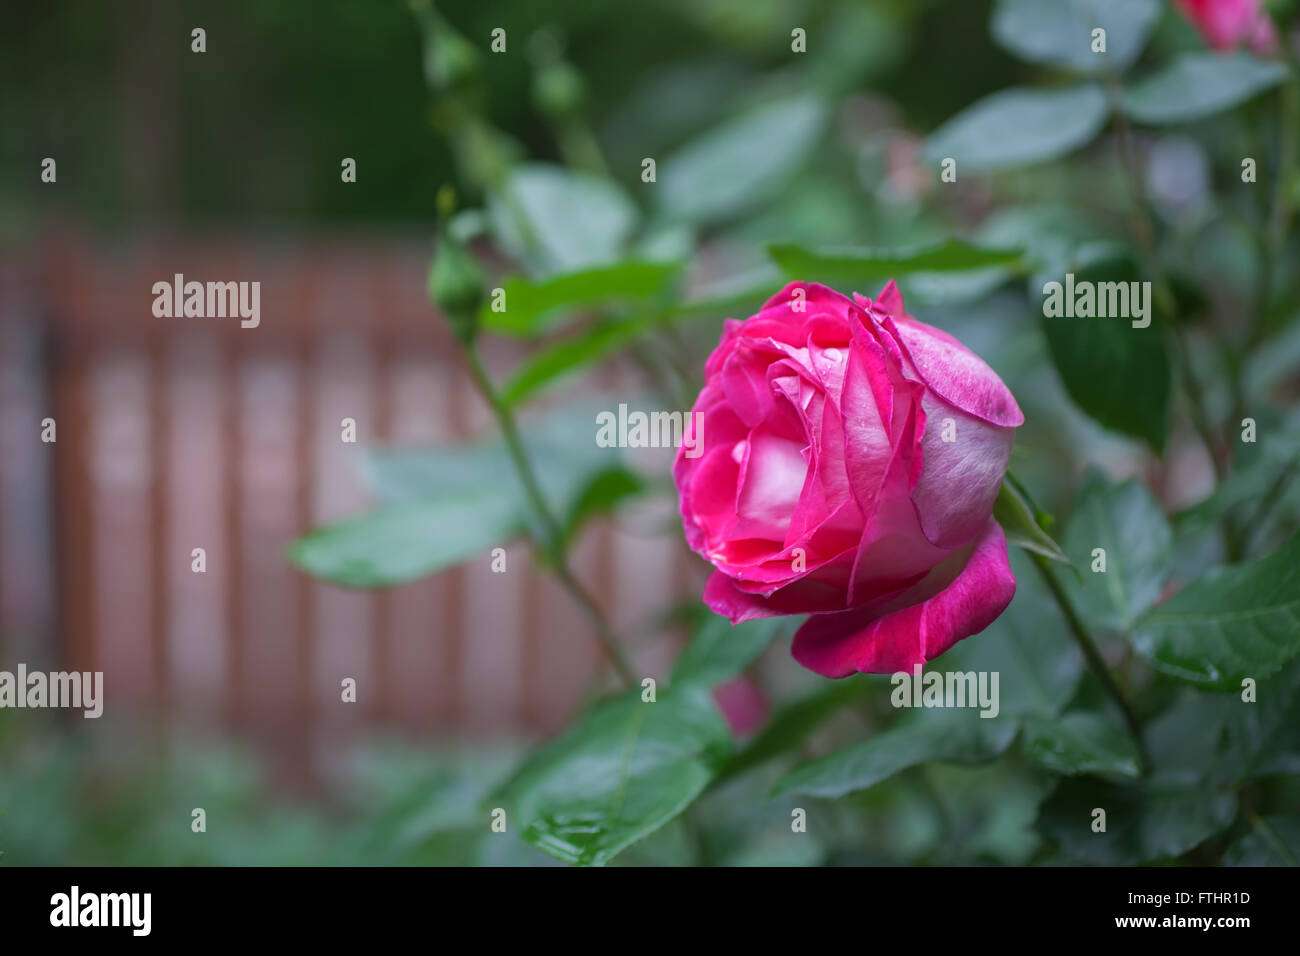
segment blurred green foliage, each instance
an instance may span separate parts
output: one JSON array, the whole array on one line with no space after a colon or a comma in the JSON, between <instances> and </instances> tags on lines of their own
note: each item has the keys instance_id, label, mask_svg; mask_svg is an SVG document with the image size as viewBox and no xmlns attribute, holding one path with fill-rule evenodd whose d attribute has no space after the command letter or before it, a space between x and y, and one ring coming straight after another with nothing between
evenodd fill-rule
<instances>
[{"instance_id":1,"label":"blurred green foliage","mask_svg":"<svg viewBox=\"0 0 1300 956\"><path fill-rule=\"evenodd\" d=\"M405 1L295 0L107 4L53 0L9 9L0 39L0 81L10 93L0 104L0 207L7 209L7 228L35 229L52 214L86 218L107 229L132 229L159 217L207 228L259 224L275 228L353 224L428 224L435 218L437 186L455 179L451 150L432 123L422 75L420 31ZM754 80L787 67L790 27L803 26L819 54L808 61L820 89L840 94L870 81L891 99L904 91L909 114L923 125L951 114L973 93L998 87L1028 71L984 43L966 44L983 30L986 5L916 0L766 2L657 0L614 8L594 0L555 0L503 7L466 0L439 3L444 18L482 50L484 115L513 138L521 154L548 161L560 158L561 144L538 104L534 87L535 33L546 31L580 70L583 112L596 130L616 180L634 184L641 156L663 154L762 94ZM958 51L975 80L953 85L929 65ZM46 155L59 159L61 188L52 196L31 173ZM494 27L506 27L511 56L493 56L485 51ZM358 185L341 188L338 163L346 155L358 160ZM131 166L166 171L160 182L139 184ZM207 53L190 53L190 29L207 30Z\"/></svg>"}]
</instances>

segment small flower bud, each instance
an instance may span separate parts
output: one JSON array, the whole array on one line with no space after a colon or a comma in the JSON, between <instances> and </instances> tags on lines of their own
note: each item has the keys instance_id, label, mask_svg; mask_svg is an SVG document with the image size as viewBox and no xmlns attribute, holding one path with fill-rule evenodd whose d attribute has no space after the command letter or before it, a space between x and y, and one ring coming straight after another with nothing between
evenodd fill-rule
<instances>
[{"instance_id":1,"label":"small flower bud","mask_svg":"<svg viewBox=\"0 0 1300 956\"><path fill-rule=\"evenodd\" d=\"M430 270L428 290L431 299L445 315L456 337L464 343L472 342L477 332L477 313L484 296L486 279L483 271L470 251L444 227Z\"/></svg>"},{"instance_id":2,"label":"small flower bud","mask_svg":"<svg viewBox=\"0 0 1300 956\"><path fill-rule=\"evenodd\" d=\"M412 0L411 6L420 23L423 35L423 63L426 80L432 90L438 93L453 93L461 91L478 79L480 67L478 50L446 21L428 0Z\"/></svg>"},{"instance_id":3,"label":"small flower bud","mask_svg":"<svg viewBox=\"0 0 1300 956\"><path fill-rule=\"evenodd\" d=\"M539 110L550 117L561 118L579 113L585 98L585 82L580 73L567 63L557 62L541 68L536 74L533 91L534 102Z\"/></svg>"}]
</instances>

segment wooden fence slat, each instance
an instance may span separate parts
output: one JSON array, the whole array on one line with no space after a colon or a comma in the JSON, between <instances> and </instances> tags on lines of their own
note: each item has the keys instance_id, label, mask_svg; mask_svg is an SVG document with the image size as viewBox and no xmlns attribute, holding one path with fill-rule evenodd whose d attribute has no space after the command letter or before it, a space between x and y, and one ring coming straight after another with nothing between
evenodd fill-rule
<instances>
[{"instance_id":1,"label":"wooden fence slat","mask_svg":"<svg viewBox=\"0 0 1300 956\"><path fill-rule=\"evenodd\" d=\"M177 561L181 557L171 551L169 503L171 492L171 422L169 397L172 386L170 336L161 335L150 344L149 354L148 412L151 473L149 502L150 538L150 639L155 705L164 714L171 708L171 687L168 648L168 629L170 618L170 604Z\"/></svg>"}]
</instances>

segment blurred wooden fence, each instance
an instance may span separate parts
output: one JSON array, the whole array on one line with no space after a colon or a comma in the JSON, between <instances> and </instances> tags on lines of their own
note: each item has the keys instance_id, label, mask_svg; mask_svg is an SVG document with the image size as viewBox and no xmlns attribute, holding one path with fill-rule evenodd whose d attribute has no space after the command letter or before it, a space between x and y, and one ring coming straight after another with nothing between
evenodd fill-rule
<instances>
[{"instance_id":1,"label":"blurred wooden fence","mask_svg":"<svg viewBox=\"0 0 1300 956\"><path fill-rule=\"evenodd\" d=\"M377 723L443 738L545 732L560 726L591 682L597 663L588 627L563 594L528 565L526 550L512 548L508 574L491 574L488 557L417 583L381 593L348 592L309 580L286 563L285 546L304 530L367 505L359 465L367 443L428 443L471 436L487 425L486 416L424 294L428 243L234 243L161 240L110 246L60 240L0 268L0 667L22 660L106 673L106 715L141 712L240 730L300 753ZM603 524L582 539L576 567L623 627L639 621L691 576L674 536L634 535ZM243 330L237 318L155 318L151 286L178 273L193 281L261 281L261 325ZM669 649L659 640L640 655L649 674ZM359 703L342 704L339 685L346 676L358 680ZM340 421L357 420L358 444L340 441ZM488 356L499 369L518 358L507 346ZM41 443L41 420L56 420L57 442ZM206 549L206 574L191 571L191 552Z\"/></svg>"}]
</instances>

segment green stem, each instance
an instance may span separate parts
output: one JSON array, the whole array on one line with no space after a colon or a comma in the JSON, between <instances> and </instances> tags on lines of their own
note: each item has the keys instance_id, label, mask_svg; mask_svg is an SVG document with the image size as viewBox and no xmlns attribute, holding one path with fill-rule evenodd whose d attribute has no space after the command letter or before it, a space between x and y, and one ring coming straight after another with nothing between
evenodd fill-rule
<instances>
[{"instance_id":1,"label":"green stem","mask_svg":"<svg viewBox=\"0 0 1300 956\"><path fill-rule=\"evenodd\" d=\"M1279 256L1287 238L1293 209L1292 184L1300 155L1300 130L1297 126L1300 121L1300 69L1288 45L1285 32L1283 32L1282 48L1284 60L1288 69L1288 75L1281 92L1281 143L1278 172L1274 185L1273 204L1269 225L1269 237L1273 255Z\"/></svg>"},{"instance_id":2,"label":"green stem","mask_svg":"<svg viewBox=\"0 0 1300 956\"><path fill-rule=\"evenodd\" d=\"M1122 90L1116 74L1107 73L1106 83L1111 102L1120 157L1130 188L1134 228L1148 271L1152 278L1156 309L1170 327L1174 358L1189 404L1192 424L1207 452L1218 484L1222 484L1228 476L1228 463L1221 456L1204 400L1204 391L1195 374L1186 337L1176 315L1176 301L1160 260L1146 194L1133 152L1131 133L1123 107ZM1240 533L1230 516L1225 515L1222 527L1224 546L1230 562L1239 559L1241 550Z\"/></svg>"},{"instance_id":3,"label":"green stem","mask_svg":"<svg viewBox=\"0 0 1300 956\"><path fill-rule=\"evenodd\" d=\"M1148 209L1147 198L1133 151L1131 132L1123 110L1122 95L1118 81L1113 75L1107 75L1107 85L1112 103L1118 148L1131 194L1133 227L1149 274L1152 278L1156 308L1172 329L1175 357L1190 403L1194 428L1205 445L1219 482L1226 478L1226 466L1216 452L1216 444L1203 401L1203 391L1194 374L1186 341L1175 315L1176 303L1156 247L1154 228Z\"/></svg>"},{"instance_id":4,"label":"green stem","mask_svg":"<svg viewBox=\"0 0 1300 956\"><path fill-rule=\"evenodd\" d=\"M1131 215L1134 231L1148 271L1152 278L1157 308L1166 320L1172 322L1175 316L1175 299L1161 263L1155 240L1154 226L1148 211L1148 202L1134 152L1131 133L1123 106L1122 92L1117 77L1107 73L1106 80L1114 118L1118 149L1129 187L1132 201Z\"/></svg>"},{"instance_id":5,"label":"green stem","mask_svg":"<svg viewBox=\"0 0 1300 956\"><path fill-rule=\"evenodd\" d=\"M698 811L699 804L693 804L687 808L683 814L684 822L691 842L694 855L694 866L711 867L715 862L711 852L706 829L699 818Z\"/></svg>"},{"instance_id":6,"label":"green stem","mask_svg":"<svg viewBox=\"0 0 1300 956\"><path fill-rule=\"evenodd\" d=\"M1135 713L1116 682L1087 628L1077 613L1050 567L1047 559L1040 555L1031 553L1031 557L1060 609L1074 638L1090 668L1101 681L1106 691L1121 712L1128 731L1134 741L1138 751L1141 770L1144 775L1149 771L1150 761L1140 726Z\"/></svg>"},{"instance_id":7,"label":"green stem","mask_svg":"<svg viewBox=\"0 0 1300 956\"><path fill-rule=\"evenodd\" d=\"M1300 465L1293 461L1282 469L1271 485L1260 497L1259 502L1253 515L1243 524L1245 540L1242 547L1247 547L1253 543L1256 535L1271 511L1283 498L1288 485L1300 472Z\"/></svg>"},{"instance_id":8,"label":"green stem","mask_svg":"<svg viewBox=\"0 0 1300 956\"><path fill-rule=\"evenodd\" d=\"M611 174L597 139L587 124L578 117L557 122L556 133L561 152L569 166L609 178Z\"/></svg>"},{"instance_id":9,"label":"green stem","mask_svg":"<svg viewBox=\"0 0 1300 956\"><path fill-rule=\"evenodd\" d=\"M953 840L955 830L951 816L943 800L941 793L930 777L926 766L921 766L916 769L915 777L919 782L920 787L930 802L940 829L941 843L947 844Z\"/></svg>"},{"instance_id":10,"label":"green stem","mask_svg":"<svg viewBox=\"0 0 1300 956\"><path fill-rule=\"evenodd\" d=\"M559 525L547 504L534 470L524 449L512 411L502 400L487 373L476 345L465 343L467 363L476 386L491 408L505 439L506 445L544 539L539 545L548 558L558 579L589 620L606 655L626 686L633 687L637 682L629 660L614 630L592 596L575 576L569 566Z\"/></svg>"}]
</instances>

